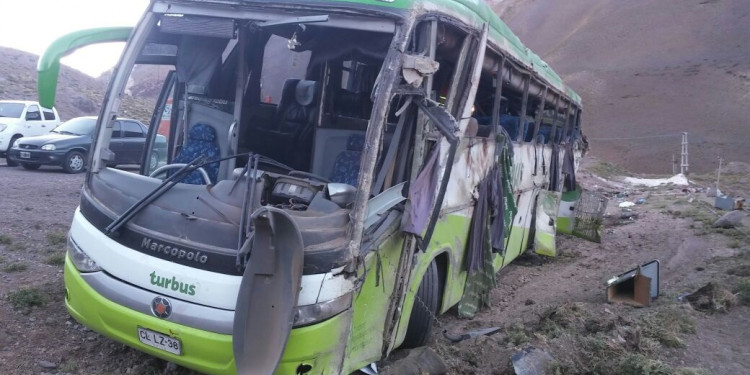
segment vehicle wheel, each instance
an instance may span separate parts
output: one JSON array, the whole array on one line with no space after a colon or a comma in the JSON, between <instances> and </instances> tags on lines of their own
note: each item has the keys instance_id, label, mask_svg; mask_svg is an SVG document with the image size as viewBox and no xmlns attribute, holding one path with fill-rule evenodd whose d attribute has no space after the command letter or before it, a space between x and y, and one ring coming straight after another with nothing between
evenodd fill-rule
<instances>
[{"instance_id":1,"label":"vehicle wheel","mask_svg":"<svg viewBox=\"0 0 750 375\"><path fill-rule=\"evenodd\" d=\"M6 151L6 162L7 166L12 167L18 166L18 163L10 159L9 154L13 144L18 139L22 137L18 136L14 136L11 140Z\"/></svg>"},{"instance_id":2,"label":"vehicle wheel","mask_svg":"<svg viewBox=\"0 0 750 375\"><path fill-rule=\"evenodd\" d=\"M29 170L35 170L39 169L41 165L40 164L28 163L20 163L20 164L24 169Z\"/></svg>"},{"instance_id":3,"label":"vehicle wheel","mask_svg":"<svg viewBox=\"0 0 750 375\"><path fill-rule=\"evenodd\" d=\"M82 172L85 168L85 164L86 162L84 154L78 151L70 151L66 156L63 163L63 168L66 172L71 174L78 173Z\"/></svg>"},{"instance_id":4,"label":"vehicle wheel","mask_svg":"<svg viewBox=\"0 0 750 375\"><path fill-rule=\"evenodd\" d=\"M429 339L435 316L438 310L439 292L439 277L436 262L432 261L423 277L415 297L411 315L404 341L401 347L412 348L422 346L426 344Z\"/></svg>"},{"instance_id":5,"label":"vehicle wheel","mask_svg":"<svg viewBox=\"0 0 750 375\"><path fill-rule=\"evenodd\" d=\"M152 151L150 156L149 163L149 171L152 171L156 169L158 165L159 157L158 153L154 151Z\"/></svg>"}]
</instances>

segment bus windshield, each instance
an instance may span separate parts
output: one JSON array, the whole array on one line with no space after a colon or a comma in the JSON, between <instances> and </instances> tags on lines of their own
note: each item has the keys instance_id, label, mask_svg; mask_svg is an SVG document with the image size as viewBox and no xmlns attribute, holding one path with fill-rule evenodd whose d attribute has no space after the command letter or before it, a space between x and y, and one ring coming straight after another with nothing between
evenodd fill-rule
<instances>
[{"instance_id":1,"label":"bus windshield","mask_svg":"<svg viewBox=\"0 0 750 375\"><path fill-rule=\"evenodd\" d=\"M249 208L267 205L321 218L307 229L312 233L331 220L338 220L341 228L310 240L325 248L345 250L349 215L357 186L366 133L373 108L372 93L393 38L394 25L391 21L363 19L362 23L340 22L335 16L321 15L263 21L154 13L152 19L139 27L147 33L126 52L120 70L129 74L116 79L113 87L122 89L113 109L118 117L129 117L149 125L146 131L105 119L100 125L89 182L92 195L117 214L118 219L132 224L162 222L158 233L221 249L228 255L239 252L237 226L248 219L241 214ZM186 195L213 185L189 212L197 219L186 224L193 230L169 223L171 214L178 223L184 221ZM159 193L160 207L151 207L144 199L170 177L170 188ZM127 154L129 160L140 161L140 169L116 170L110 167ZM236 273L233 257L220 267ZM187 170L180 168L200 158L202 163ZM122 215L137 205L139 209L124 219ZM258 180L248 183L251 168ZM211 25L210 30L194 26L200 24ZM248 198L247 191L253 190L255 197ZM136 174L153 177L146 180Z\"/></svg>"}]
</instances>

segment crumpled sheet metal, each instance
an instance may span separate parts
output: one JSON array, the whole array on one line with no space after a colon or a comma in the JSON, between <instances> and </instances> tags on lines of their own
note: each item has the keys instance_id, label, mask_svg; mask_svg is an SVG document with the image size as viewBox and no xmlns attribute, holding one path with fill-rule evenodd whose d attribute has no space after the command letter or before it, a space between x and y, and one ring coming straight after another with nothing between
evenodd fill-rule
<instances>
[{"instance_id":1,"label":"crumpled sheet metal","mask_svg":"<svg viewBox=\"0 0 750 375\"><path fill-rule=\"evenodd\" d=\"M418 87L422 85L423 78L433 74L439 69L439 63L425 56L405 55L402 67L402 73L407 83L414 87Z\"/></svg>"}]
</instances>

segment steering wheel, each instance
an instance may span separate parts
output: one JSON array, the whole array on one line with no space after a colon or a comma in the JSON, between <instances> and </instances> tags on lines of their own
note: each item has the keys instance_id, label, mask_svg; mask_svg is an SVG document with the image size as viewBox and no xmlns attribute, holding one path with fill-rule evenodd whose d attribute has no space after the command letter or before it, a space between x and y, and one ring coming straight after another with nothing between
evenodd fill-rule
<instances>
[{"instance_id":1,"label":"steering wheel","mask_svg":"<svg viewBox=\"0 0 750 375\"><path fill-rule=\"evenodd\" d=\"M182 163L175 163L173 164L169 164L159 167L149 174L150 177L155 177L169 170L174 169L180 169L188 164ZM208 174L204 168L198 167L196 170L200 173L206 185L210 185L212 183Z\"/></svg>"},{"instance_id":2,"label":"steering wheel","mask_svg":"<svg viewBox=\"0 0 750 375\"><path fill-rule=\"evenodd\" d=\"M301 171L295 170L288 172L288 176L297 177L303 177L312 179L325 183L331 183L331 181L330 180L318 175L312 173Z\"/></svg>"}]
</instances>

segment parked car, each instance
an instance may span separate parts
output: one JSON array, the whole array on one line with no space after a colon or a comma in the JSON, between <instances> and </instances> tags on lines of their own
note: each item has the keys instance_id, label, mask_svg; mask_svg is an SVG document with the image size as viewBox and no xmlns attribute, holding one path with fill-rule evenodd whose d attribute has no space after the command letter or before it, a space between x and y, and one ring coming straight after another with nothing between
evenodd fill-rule
<instances>
[{"instance_id":1,"label":"parked car","mask_svg":"<svg viewBox=\"0 0 750 375\"><path fill-rule=\"evenodd\" d=\"M0 157L5 157L9 166L17 165L11 160L7 158L7 154L14 142L21 137L35 136L47 133L61 123L60 118L55 108L49 109L41 107L38 102L30 101L10 101L2 100L0 103Z\"/></svg>"},{"instance_id":2,"label":"parked car","mask_svg":"<svg viewBox=\"0 0 750 375\"><path fill-rule=\"evenodd\" d=\"M96 116L74 118L62 124L54 129L48 134L32 137L24 137L17 140L10 150L8 157L26 169L33 170L37 169L42 165L60 165L67 173L79 173L85 169L96 123ZM140 164L145 145L148 128L139 121L131 119L119 119L115 122L109 148L116 155L110 166L114 166L118 164ZM157 134L155 146L150 158L150 169L154 169L166 156L167 145L165 137Z\"/></svg>"}]
</instances>

